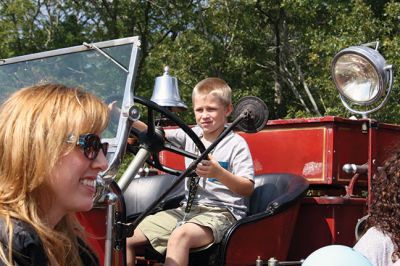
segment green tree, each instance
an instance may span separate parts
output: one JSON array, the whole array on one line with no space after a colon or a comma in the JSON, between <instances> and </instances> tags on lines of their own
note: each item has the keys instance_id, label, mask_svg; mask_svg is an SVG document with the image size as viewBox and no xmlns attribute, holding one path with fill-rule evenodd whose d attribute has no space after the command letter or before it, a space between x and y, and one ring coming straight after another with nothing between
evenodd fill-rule
<instances>
[{"instance_id":1,"label":"green tree","mask_svg":"<svg viewBox=\"0 0 400 266\"><path fill-rule=\"evenodd\" d=\"M400 4L395 1L357 0L324 1L316 0L231 0L193 0L189 1L177 0L148 1L144 0L85 1L71 0L0 0L0 56L4 58L74 45L136 35L141 37L141 59L134 93L150 98L156 77L162 74L165 64L170 66L172 75L178 77L182 97L189 105L191 89L201 79L208 76L218 76L228 81L234 91L235 101L246 95L255 95L264 100L270 108L271 118L330 115L350 115L341 104L330 76L330 65L335 54L345 47L379 40L381 44L380 50L391 65L399 64L398 16ZM373 116L386 121L399 121L400 114L396 100L399 93L396 88L385 110ZM186 121L191 122L191 112L182 114Z\"/></svg>"}]
</instances>

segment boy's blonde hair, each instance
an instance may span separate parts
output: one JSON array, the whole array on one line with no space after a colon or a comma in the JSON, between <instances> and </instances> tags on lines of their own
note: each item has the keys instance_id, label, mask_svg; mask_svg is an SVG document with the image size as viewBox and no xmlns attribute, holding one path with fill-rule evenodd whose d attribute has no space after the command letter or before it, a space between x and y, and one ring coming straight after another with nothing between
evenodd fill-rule
<instances>
[{"instance_id":1,"label":"boy's blonde hair","mask_svg":"<svg viewBox=\"0 0 400 266\"><path fill-rule=\"evenodd\" d=\"M108 106L92 94L76 88L71 88L58 84L44 84L21 89L13 94L0 108L0 219L4 219L10 247L0 246L0 260L7 265L13 265L12 258L12 240L13 224L10 219L18 219L31 225L39 235L49 260L49 265L81 265L77 243L77 231L80 227L72 213L63 218L54 229L48 227L43 219L44 210L40 206L41 199L46 196L50 174L62 155L75 148L74 144L67 144L66 139L72 134L76 136L86 133L100 133L106 128L109 118Z\"/></svg>"},{"instance_id":2,"label":"boy's blonde hair","mask_svg":"<svg viewBox=\"0 0 400 266\"><path fill-rule=\"evenodd\" d=\"M204 96L210 94L211 94L219 98L224 106L226 107L232 104L232 94L230 86L223 80L219 78L214 77L208 78L204 79L198 83L197 84L194 88L192 94L192 102L196 96Z\"/></svg>"}]
</instances>

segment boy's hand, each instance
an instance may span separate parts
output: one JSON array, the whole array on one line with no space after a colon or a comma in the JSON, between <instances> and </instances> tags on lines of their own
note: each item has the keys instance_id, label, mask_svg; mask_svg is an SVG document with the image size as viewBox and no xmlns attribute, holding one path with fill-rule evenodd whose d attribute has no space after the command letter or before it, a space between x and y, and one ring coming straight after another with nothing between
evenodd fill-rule
<instances>
[{"instance_id":1,"label":"boy's hand","mask_svg":"<svg viewBox=\"0 0 400 266\"><path fill-rule=\"evenodd\" d=\"M116 101L114 101L108 104L108 108L110 112L112 118L119 118L121 111L121 110L118 106L118 102Z\"/></svg>"},{"instance_id":2,"label":"boy's hand","mask_svg":"<svg viewBox=\"0 0 400 266\"><path fill-rule=\"evenodd\" d=\"M196 170L196 174L201 177L210 178L215 178L224 185L229 188L233 192L243 196L250 196L254 189L254 182L246 178L239 176L233 174L221 166L213 157L209 155L209 160L202 160L197 166Z\"/></svg>"},{"instance_id":3,"label":"boy's hand","mask_svg":"<svg viewBox=\"0 0 400 266\"><path fill-rule=\"evenodd\" d=\"M213 178L218 178L218 177L223 169L218 162L213 159L212 156L209 155L209 160L203 160L197 165L196 172L197 175L202 177Z\"/></svg>"}]
</instances>

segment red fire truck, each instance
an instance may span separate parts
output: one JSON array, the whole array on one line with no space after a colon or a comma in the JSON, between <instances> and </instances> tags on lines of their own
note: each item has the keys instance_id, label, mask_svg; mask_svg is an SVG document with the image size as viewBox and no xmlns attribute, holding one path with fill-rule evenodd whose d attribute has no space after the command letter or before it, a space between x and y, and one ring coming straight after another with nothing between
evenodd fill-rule
<instances>
[{"instance_id":1,"label":"red fire truck","mask_svg":"<svg viewBox=\"0 0 400 266\"><path fill-rule=\"evenodd\" d=\"M93 211L79 214L79 219L89 233L91 244L103 265L125 265L125 240L144 217L151 213L176 206L183 197L183 181L194 169L184 169L184 157L193 158L194 166L207 156L210 151L231 129L240 133L248 142L254 162L256 188L249 201L249 212L247 217L239 221L228 230L221 243L201 252L190 252L190 265L270 265L282 265L282 260L298 264L315 250L328 245L336 244L353 246L362 227L363 218L368 214L371 180L382 163L395 149L400 141L400 126L382 123L369 118L369 114L376 111L385 104L392 89L393 77L392 68L378 52L378 47L364 46L353 46L342 50L333 58L332 77L343 103L353 114L362 115L360 119L345 118L332 116L308 118L268 120L268 110L263 101L255 97L246 97L237 102L230 125L207 150L191 129L172 111L176 108L186 108L179 95L176 79L169 75L167 68L163 76L157 77L152 99L145 99L134 95L134 84L140 53L140 39L135 37L94 43L7 59L0 61L0 78L3 84L0 94L0 102L17 89L40 82L55 82L87 88L108 103L117 101L118 112L113 117L103 139L111 144L108 156L109 168L97 178L97 191ZM173 147L164 141L158 126L166 121L165 131L179 126L193 139L202 155L194 155ZM163 257L144 247L138 263L148 265L160 261ZM148 128L147 132L138 132L131 129L131 123L144 115ZM121 174L121 163L128 152L135 156ZM128 144L127 140L133 133L139 141L135 144Z\"/></svg>"}]
</instances>

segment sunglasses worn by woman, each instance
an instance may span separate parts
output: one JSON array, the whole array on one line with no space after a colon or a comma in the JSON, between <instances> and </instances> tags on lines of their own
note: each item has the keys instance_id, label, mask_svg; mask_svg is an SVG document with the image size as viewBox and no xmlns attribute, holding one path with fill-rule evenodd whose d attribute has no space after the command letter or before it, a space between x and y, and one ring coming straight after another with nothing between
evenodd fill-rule
<instances>
[{"instance_id":1,"label":"sunglasses worn by woman","mask_svg":"<svg viewBox=\"0 0 400 266\"><path fill-rule=\"evenodd\" d=\"M93 196L95 192L96 176L107 168L106 152L108 147L107 143L102 143L99 136L106 127L109 119L108 107L93 95L79 89L66 87L58 84L44 84L21 89L12 95L0 108L0 199L0 242L0 265L98 265L98 260L85 243L85 232L76 219L75 213L90 210L93 206Z\"/></svg>"},{"instance_id":2,"label":"sunglasses worn by woman","mask_svg":"<svg viewBox=\"0 0 400 266\"><path fill-rule=\"evenodd\" d=\"M90 160L95 160L100 150L103 152L104 156L108 155L107 154L108 147L108 143L101 143L100 137L95 134L91 133L86 134L80 135L76 144L78 146L81 148L85 156ZM70 136L67 141L67 143L73 144L74 142L74 136Z\"/></svg>"}]
</instances>

